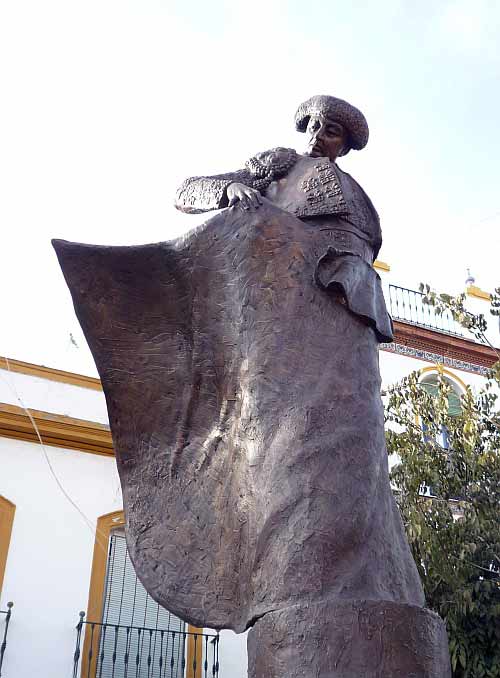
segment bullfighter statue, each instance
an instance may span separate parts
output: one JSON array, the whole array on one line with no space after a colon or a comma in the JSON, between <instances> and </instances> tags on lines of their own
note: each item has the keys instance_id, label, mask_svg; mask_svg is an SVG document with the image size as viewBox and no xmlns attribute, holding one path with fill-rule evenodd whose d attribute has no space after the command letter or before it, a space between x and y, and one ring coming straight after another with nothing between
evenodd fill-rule
<instances>
[{"instance_id":1,"label":"bullfighter statue","mask_svg":"<svg viewBox=\"0 0 500 678\"><path fill-rule=\"evenodd\" d=\"M156 601L195 626L248 630L249 678L447 678L450 674L446 635L441 618L428 610L389 483L377 344L392 341L392 325L373 263L382 241L378 214L361 186L337 165L338 158L368 142L368 125L362 113L349 103L331 96L315 96L298 107L294 124L309 139L305 155L280 147L254 155L241 170L213 177L194 177L183 182L176 196L176 207L189 213L223 210L178 240L139 247L101 247L54 241L58 256L102 380L123 491L128 548L139 578Z\"/></svg>"}]
</instances>

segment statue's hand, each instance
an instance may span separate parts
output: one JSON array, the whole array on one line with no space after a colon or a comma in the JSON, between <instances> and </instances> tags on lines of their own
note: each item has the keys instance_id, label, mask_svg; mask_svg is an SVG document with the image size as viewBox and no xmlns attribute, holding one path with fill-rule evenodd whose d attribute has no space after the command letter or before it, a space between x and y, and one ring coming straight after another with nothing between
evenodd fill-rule
<instances>
[{"instance_id":1,"label":"statue's hand","mask_svg":"<svg viewBox=\"0 0 500 678\"><path fill-rule=\"evenodd\" d=\"M234 182L227 187L228 206L232 206L239 203L244 210L250 210L257 209L262 203L262 197L259 191L243 184L242 183Z\"/></svg>"}]
</instances>

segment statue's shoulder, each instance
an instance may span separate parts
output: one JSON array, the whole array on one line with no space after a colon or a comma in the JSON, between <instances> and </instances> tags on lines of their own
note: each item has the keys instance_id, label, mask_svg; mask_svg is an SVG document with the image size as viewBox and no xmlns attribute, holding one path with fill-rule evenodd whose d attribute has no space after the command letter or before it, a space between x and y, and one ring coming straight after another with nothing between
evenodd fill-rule
<instances>
[{"instance_id":1,"label":"statue's shoulder","mask_svg":"<svg viewBox=\"0 0 500 678\"><path fill-rule=\"evenodd\" d=\"M343 170L336 164L336 169L343 183L349 183L354 190L363 200L366 204L370 212L372 217L378 225L380 221L378 213L374 206L372 201L366 192L360 184L350 174Z\"/></svg>"},{"instance_id":2,"label":"statue's shoulder","mask_svg":"<svg viewBox=\"0 0 500 678\"><path fill-rule=\"evenodd\" d=\"M245 164L246 169L251 173L253 187L261 190L266 187L273 181L285 176L296 163L300 156L294 149L282 147L276 147L259 153L250 158Z\"/></svg>"}]
</instances>

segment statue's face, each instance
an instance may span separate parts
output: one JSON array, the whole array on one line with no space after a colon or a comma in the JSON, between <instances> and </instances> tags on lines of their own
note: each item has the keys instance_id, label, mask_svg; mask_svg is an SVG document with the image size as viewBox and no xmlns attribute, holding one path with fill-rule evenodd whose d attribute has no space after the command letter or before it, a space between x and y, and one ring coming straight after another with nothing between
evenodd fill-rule
<instances>
[{"instance_id":1,"label":"statue's face","mask_svg":"<svg viewBox=\"0 0 500 678\"><path fill-rule=\"evenodd\" d=\"M333 162L340 155L347 145L348 141L348 137L347 132L343 125L332 119L322 115L311 116L306 130L309 140L306 154L312 157L327 157Z\"/></svg>"}]
</instances>

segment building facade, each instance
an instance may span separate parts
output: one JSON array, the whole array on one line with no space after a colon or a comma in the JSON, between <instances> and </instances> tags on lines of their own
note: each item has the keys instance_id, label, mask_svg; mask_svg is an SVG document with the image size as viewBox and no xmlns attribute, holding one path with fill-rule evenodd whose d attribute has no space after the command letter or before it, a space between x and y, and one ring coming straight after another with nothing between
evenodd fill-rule
<instances>
[{"instance_id":1,"label":"building facade","mask_svg":"<svg viewBox=\"0 0 500 678\"><path fill-rule=\"evenodd\" d=\"M209 629L194 629L156 605L142 589L128 557L124 540L122 500L107 417L105 399L98 379L0 357L0 611L0 644L7 628L0 675L9 678L42 678L93 677L201 678L218 673L223 678L243 678L246 674L246 638L225 630L219 636ZM418 369L427 381L440 372L446 375L458 394L468 385L477 389L497 356L490 347L476 341L446 316L438 316L422 303L421 293L392 284L389 266L376 261L395 326L395 343L381 346L380 359L383 387ZM468 303L474 312L486 311L488 295L472 285L468 289ZM490 328L490 342L499 345L498 329Z\"/></svg>"}]
</instances>

